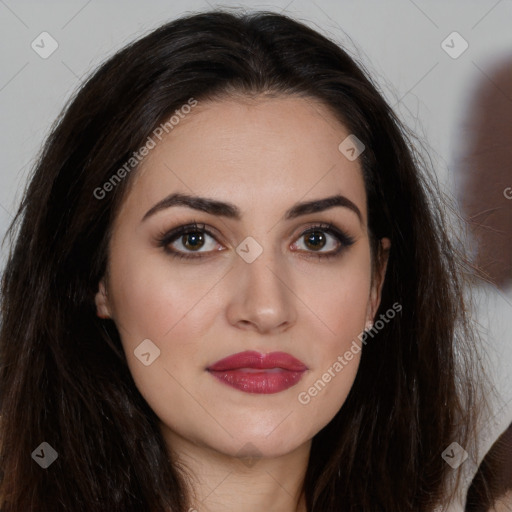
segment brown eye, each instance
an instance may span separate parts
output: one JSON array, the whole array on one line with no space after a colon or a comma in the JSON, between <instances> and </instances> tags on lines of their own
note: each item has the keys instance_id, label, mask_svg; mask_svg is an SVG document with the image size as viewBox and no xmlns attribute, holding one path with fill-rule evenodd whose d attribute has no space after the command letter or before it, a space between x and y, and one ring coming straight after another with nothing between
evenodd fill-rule
<instances>
[{"instance_id":1,"label":"brown eye","mask_svg":"<svg viewBox=\"0 0 512 512\"><path fill-rule=\"evenodd\" d=\"M322 230L317 228L304 232L299 240L296 244L299 249L306 252L316 252L324 254L335 252L342 244L340 238L326 230Z\"/></svg>"},{"instance_id":2,"label":"brown eye","mask_svg":"<svg viewBox=\"0 0 512 512\"><path fill-rule=\"evenodd\" d=\"M310 256L321 258L333 258L342 254L342 252L354 243L355 239L332 224L325 224L321 224L312 226L302 234L300 238L292 245L293 249Z\"/></svg>"},{"instance_id":3,"label":"brown eye","mask_svg":"<svg viewBox=\"0 0 512 512\"><path fill-rule=\"evenodd\" d=\"M315 251L323 248L326 244L326 239L325 234L321 231L313 231L303 235L305 236L306 244L309 248Z\"/></svg>"},{"instance_id":4,"label":"brown eye","mask_svg":"<svg viewBox=\"0 0 512 512\"><path fill-rule=\"evenodd\" d=\"M157 239L158 245L164 249L164 251L172 256L180 258L202 258L208 253L219 250L219 244L213 234L208 230L204 224L198 224L194 223L180 227L160 235Z\"/></svg>"},{"instance_id":5,"label":"brown eye","mask_svg":"<svg viewBox=\"0 0 512 512\"><path fill-rule=\"evenodd\" d=\"M183 246L189 250L194 251L203 246L205 241L203 233L199 232L192 232L181 236L183 243L182 241Z\"/></svg>"}]
</instances>

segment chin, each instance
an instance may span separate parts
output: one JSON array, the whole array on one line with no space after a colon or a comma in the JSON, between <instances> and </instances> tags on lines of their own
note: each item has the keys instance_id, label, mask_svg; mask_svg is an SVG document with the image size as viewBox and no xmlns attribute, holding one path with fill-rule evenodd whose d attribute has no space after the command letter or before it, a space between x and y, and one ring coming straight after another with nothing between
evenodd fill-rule
<instances>
[{"instance_id":1,"label":"chin","mask_svg":"<svg viewBox=\"0 0 512 512\"><path fill-rule=\"evenodd\" d=\"M277 432L281 427L277 427L274 431L270 430L270 435L268 430L262 431L260 428L257 432L252 429L249 432L242 429L237 430L236 440L226 446L229 455L240 457L258 457L273 458L283 456L299 448L300 446L309 441L310 437L303 432L297 433L290 432L289 428L283 428L281 432Z\"/></svg>"}]
</instances>

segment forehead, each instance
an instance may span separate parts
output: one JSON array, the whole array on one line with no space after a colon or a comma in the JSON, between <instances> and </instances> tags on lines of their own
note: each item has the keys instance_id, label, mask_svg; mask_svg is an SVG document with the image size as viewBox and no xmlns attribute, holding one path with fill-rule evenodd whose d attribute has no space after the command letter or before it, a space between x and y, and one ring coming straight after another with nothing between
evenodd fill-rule
<instances>
[{"instance_id":1,"label":"forehead","mask_svg":"<svg viewBox=\"0 0 512 512\"><path fill-rule=\"evenodd\" d=\"M338 193L348 197L357 204L366 220L366 196L359 160L349 161L337 147L350 134L327 107L315 99L295 96L232 98L214 101L201 102L188 114L182 117L179 122L149 153L134 174L133 181L123 206L143 210L173 191L209 197L238 204L242 210L258 207L280 214L292 204L300 200L315 199Z\"/></svg>"}]
</instances>

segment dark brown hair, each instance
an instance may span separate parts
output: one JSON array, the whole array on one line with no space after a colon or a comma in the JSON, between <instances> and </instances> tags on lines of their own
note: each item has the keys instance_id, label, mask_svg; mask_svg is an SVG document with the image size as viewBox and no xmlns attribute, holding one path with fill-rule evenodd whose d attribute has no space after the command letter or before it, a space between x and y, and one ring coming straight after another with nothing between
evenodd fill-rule
<instances>
[{"instance_id":1,"label":"dark brown hair","mask_svg":"<svg viewBox=\"0 0 512 512\"><path fill-rule=\"evenodd\" d=\"M299 22L275 13L236 13L213 11L183 17L164 25L113 55L85 82L60 116L45 144L10 230L12 246L2 283L3 315L0 337L1 476L0 493L4 498L3 512L67 511L185 511L191 506L186 495L185 476L168 454L157 425L157 418L134 385L114 322L96 317L94 295L106 268L108 243L112 222L136 169L100 200L93 195L145 142L151 132L191 98L201 102L233 95L294 94L321 101L367 147L360 157L365 181L373 255L380 237L390 237L392 244L378 317L398 301L403 310L364 347L358 373L347 400L333 420L314 437L304 488L308 512L348 511L427 511L448 498L454 471L442 458L443 451L455 440L475 458L475 439L479 394L473 332L466 316L460 260L450 241L436 182L414 149L414 143L363 68L339 45ZM44 440L58 452L58 459L45 471L31 459L31 453Z\"/></svg>"}]
</instances>

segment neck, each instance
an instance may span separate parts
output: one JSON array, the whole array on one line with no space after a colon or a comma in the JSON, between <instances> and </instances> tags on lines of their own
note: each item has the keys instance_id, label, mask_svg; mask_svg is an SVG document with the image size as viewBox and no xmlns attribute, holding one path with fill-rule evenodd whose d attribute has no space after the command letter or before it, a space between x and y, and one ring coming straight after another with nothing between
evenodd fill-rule
<instances>
[{"instance_id":1,"label":"neck","mask_svg":"<svg viewBox=\"0 0 512 512\"><path fill-rule=\"evenodd\" d=\"M190 480L186 482L190 504L189 512L240 512L260 512L265 509L274 512L307 512L304 496L302 490L312 441L306 442L290 453L272 458L262 457L242 458L221 453L207 446L200 446L164 428L164 436L176 462L184 469Z\"/></svg>"}]
</instances>

